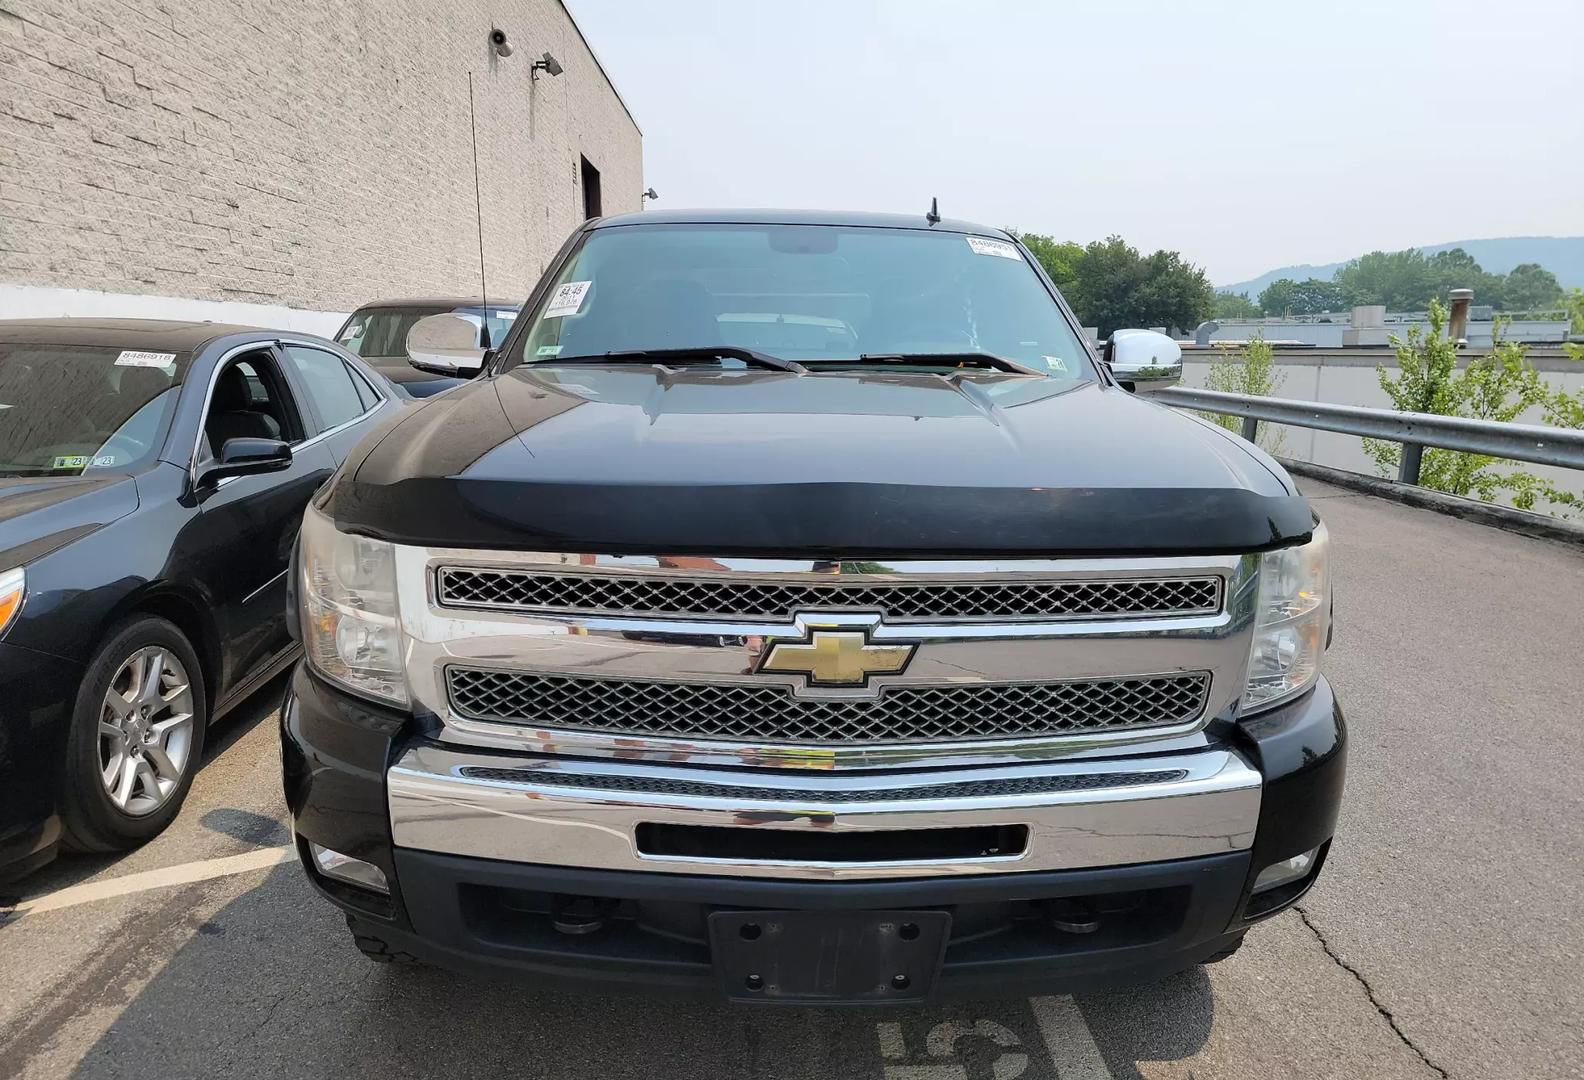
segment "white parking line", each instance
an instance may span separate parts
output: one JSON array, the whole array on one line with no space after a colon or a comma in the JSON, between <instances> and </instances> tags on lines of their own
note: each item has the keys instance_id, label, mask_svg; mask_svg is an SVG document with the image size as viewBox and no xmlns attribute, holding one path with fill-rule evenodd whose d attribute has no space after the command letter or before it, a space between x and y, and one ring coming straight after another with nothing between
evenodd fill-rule
<instances>
[{"instance_id":1,"label":"white parking line","mask_svg":"<svg viewBox=\"0 0 1584 1080\"><path fill-rule=\"evenodd\" d=\"M1030 998L1030 1005L1050 1055L1053 1068L1060 1080L1114 1080L1078 1007L1070 996Z\"/></svg>"},{"instance_id":2,"label":"white parking line","mask_svg":"<svg viewBox=\"0 0 1584 1080\"><path fill-rule=\"evenodd\" d=\"M11 908L0 908L0 914L15 916L42 913L105 899L130 895L154 889L188 884L272 867L295 857L295 849L283 846L256 850L237 855L205 860L136 873L106 880L83 883L23 901Z\"/></svg>"}]
</instances>

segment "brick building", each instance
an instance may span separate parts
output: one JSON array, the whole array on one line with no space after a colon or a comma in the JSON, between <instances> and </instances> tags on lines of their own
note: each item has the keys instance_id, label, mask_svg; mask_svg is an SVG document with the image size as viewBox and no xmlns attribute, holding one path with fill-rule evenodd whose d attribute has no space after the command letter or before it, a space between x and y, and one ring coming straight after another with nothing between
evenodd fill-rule
<instances>
[{"instance_id":1,"label":"brick building","mask_svg":"<svg viewBox=\"0 0 1584 1080\"><path fill-rule=\"evenodd\" d=\"M215 319L332 333L344 313L371 299L424 294L476 294L480 288L480 228L489 296L522 298L584 212L616 213L641 208L641 132L567 10L555 0L0 0L0 317L105 314ZM499 57L488 38L495 26L506 32L513 54ZM553 55L562 73L532 68L545 51ZM470 72L477 129L477 187L470 110Z\"/></svg>"}]
</instances>

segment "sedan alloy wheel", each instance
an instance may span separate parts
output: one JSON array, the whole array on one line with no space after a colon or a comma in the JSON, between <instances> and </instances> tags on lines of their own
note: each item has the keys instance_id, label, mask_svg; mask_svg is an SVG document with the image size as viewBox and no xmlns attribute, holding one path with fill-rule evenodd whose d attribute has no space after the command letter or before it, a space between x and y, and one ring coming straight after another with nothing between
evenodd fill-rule
<instances>
[{"instance_id":1,"label":"sedan alloy wheel","mask_svg":"<svg viewBox=\"0 0 1584 1080\"><path fill-rule=\"evenodd\" d=\"M100 778L113 804L129 816L143 816L161 808L177 790L190 763L194 723L192 685L186 668L172 652L158 645L139 648L122 663L111 680L102 705L98 728Z\"/></svg>"}]
</instances>

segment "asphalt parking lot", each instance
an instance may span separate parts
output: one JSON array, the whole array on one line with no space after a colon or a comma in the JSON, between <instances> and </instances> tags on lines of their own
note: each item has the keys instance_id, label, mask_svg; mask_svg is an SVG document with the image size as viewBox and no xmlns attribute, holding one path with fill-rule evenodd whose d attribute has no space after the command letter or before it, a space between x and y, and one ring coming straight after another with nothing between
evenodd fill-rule
<instances>
[{"instance_id":1,"label":"asphalt parking lot","mask_svg":"<svg viewBox=\"0 0 1584 1080\"><path fill-rule=\"evenodd\" d=\"M1332 529L1339 629L1328 669L1348 712L1353 737L1348 795L1338 840L1323 881L1301 906L1262 927L1233 960L1142 988L1080 997L984 1001L888 1012L751 1009L705 1000L549 993L522 984L468 981L434 969L377 967L352 949L339 916L311 892L294 862L279 862L289 835L279 789L274 709L279 680L220 725L182 817L163 837L127 857L63 859L0 899L0 1076L318 1077L499 1076L594 1078L969 1080L1131 1077L1568 1077L1584 1075L1584 802L1577 779L1583 764L1584 553L1309 483Z\"/></svg>"}]
</instances>

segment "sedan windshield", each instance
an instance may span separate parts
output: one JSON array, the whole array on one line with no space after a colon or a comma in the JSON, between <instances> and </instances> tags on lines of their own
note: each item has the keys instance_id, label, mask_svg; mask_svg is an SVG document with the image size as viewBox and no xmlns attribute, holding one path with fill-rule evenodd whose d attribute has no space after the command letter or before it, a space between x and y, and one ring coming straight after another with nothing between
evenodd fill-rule
<instances>
[{"instance_id":1,"label":"sedan windshield","mask_svg":"<svg viewBox=\"0 0 1584 1080\"><path fill-rule=\"evenodd\" d=\"M0 343L0 476L75 475L94 470L123 469L150 456L160 446L189 358L188 354L113 348Z\"/></svg>"},{"instance_id":2,"label":"sedan windshield","mask_svg":"<svg viewBox=\"0 0 1584 1080\"><path fill-rule=\"evenodd\" d=\"M1083 380L1095 377L1086 352L1065 316L1019 248L1001 239L918 229L805 225L696 225L612 226L592 231L562 269L512 353L512 360L529 363L626 351L733 346L796 362L840 361L864 367L863 356L928 366L957 366L951 358L986 353L1062 378Z\"/></svg>"}]
</instances>

